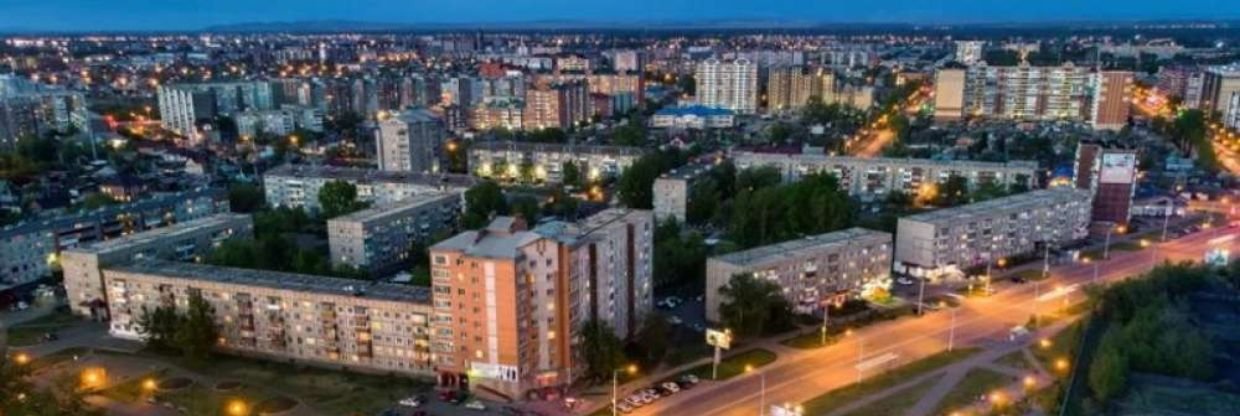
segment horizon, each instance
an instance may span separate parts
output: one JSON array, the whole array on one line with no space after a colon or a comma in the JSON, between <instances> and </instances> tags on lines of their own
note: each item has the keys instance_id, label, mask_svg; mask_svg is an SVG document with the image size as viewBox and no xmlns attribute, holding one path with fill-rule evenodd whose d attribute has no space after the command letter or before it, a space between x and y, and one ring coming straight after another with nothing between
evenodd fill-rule
<instances>
[{"instance_id":1,"label":"horizon","mask_svg":"<svg viewBox=\"0 0 1240 416\"><path fill-rule=\"evenodd\" d=\"M312 23L333 23L377 26L506 27L545 22L571 23L582 29L659 25L689 27L731 22L755 22L794 25L788 29L837 25L984 25L1060 23L1222 22L1240 19L1240 3L1217 0L1202 0L1186 3L1157 0L1097 0L1083 6L1072 0L1055 0L1033 3L1012 3L990 0L964 0L943 4L928 4L912 0L889 0L882 5L830 2L807 4L786 0L774 0L759 4L737 0L706 2L699 0L674 0L579 4L570 0L509 1L479 0L465 4L447 4L432 1L366 0L351 3L329 0L274 0L258 4L237 0L162 2L147 0L116 0L105 4L90 0L66 0L53 4L24 0L6 0L8 13L0 17L0 31L76 33L101 32L171 32L208 30L217 27L249 25L282 25Z\"/></svg>"}]
</instances>

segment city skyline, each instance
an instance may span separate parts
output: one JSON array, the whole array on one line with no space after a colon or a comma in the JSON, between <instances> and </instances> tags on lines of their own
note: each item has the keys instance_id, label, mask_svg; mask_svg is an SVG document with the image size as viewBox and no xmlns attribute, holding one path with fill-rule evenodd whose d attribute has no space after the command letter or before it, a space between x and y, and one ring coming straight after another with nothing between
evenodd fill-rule
<instances>
[{"instance_id":1,"label":"city skyline","mask_svg":"<svg viewBox=\"0 0 1240 416\"><path fill-rule=\"evenodd\" d=\"M332 22L374 26L378 29L412 30L464 26L510 26L549 21L585 26L718 25L746 22L764 25L787 25L798 28L816 25L850 23L873 24L964 24L997 23L1173 20L1219 20L1240 19L1240 4L1219 0L1196 0L1190 8L1185 3L1156 0L1136 1L1101 0L1084 6L1068 1L1012 3L983 0L958 1L946 4L893 0L880 5L826 2L817 5L785 0L758 3L730 0L704 7L700 0L644 1L585 5L566 0L547 0L516 2L483 1L447 4L422 1L370 0L359 2L316 0L293 2L284 0L256 3L227 0L216 1L156 2L145 0L119 0L105 3L89 0L71 0L60 2L9 1L5 8L11 12L0 17L0 32L180 31L207 30L225 26L270 23L292 24L318 22Z\"/></svg>"}]
</instances>

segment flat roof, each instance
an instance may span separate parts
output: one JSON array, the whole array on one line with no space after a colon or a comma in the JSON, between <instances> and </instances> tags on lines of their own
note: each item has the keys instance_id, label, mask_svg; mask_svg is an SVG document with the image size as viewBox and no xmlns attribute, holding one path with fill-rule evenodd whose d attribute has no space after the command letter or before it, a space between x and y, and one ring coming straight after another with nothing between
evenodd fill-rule
<instances>
[{"instance_id":1,"label":"flat roof","mask_svg":"<svg viewBox=\"0 0 1240 416\"><path fill-rule=\"evenodd\" d=\"M804 257L808 251L817 251L833 246L844 247L859 239L881 237L890 242L892 238L891 233L855 227L848 229L796 239L719 256L710 259L739 266L753 266L778 260L794 259Z\"/></svg>"},{"instance_id":2,"label":"flat roof","mask_svg":"<svg viewBox=\"0 0 1240 416\"><path fill-rule=\"evenodd\" d=\"M424 287L312 275L218 266L195 263L188 263L149 259L144 259L130 264L106 267L105 272L109 270L130 273L152 275L176 279L263 287L275 289L343 296L355 296L360 298L425 304L430 302L430 288Z\"/></svg>"},{"instance_id":3,"label":"flat roof","mask_svg":"<svg viewBox=\"0 0 1240 416\"><path fill-rule=\"evenodd\" d=\"M915 159L909 158L863 158L848 156L832 156L824 154L812 154L800 153L794 154L747 151L736 151L733 157L737 159L748 157L764 159L783 159L799 162L829 164L835 163L842 164L891 165L915 165L987 169L1038 169L1037 161L986 162L984 161L964 160Z\"/></svg>"},{"instance_id":4,"label":"flat roof","mask_svg":"<svg viewBox=\"0 0 1240 416\"><path fill-rule=\"evenodd\" d=\"M648 153L648 149L638 147L620 146L568 144L522 142L510 141L475 142L470 149L471 153L476 150L499 151L547 152L598 154L620 156L640 156Z\"/></svg>"},{"instance_id":5,"label":"flat roof","mask_svg":"<svg viewBox=\"0 0 1240 416\"><path fill-rule=\"evenodd\" d=\"M1090 194L1088 190L1062 187L1062 188L1043 189L961 206L941 209L901 218L905 220L933 223L964 217L985 217L998 212L1004 212L1012 209L1032 206L1043 205L1054 202L1062 202L1077 199L1089 202Z\"/></svg>"},{"instance_id":6,"label":"flat roof","mask_svg":"<svg viewBox=\"0 0 1240 416\"><path fill-rule=\"evenodd\" d=\"M263 177L298 178L311 178L336 179L361 183L404 183L428 185L440 185L466 188L475 184L476 180L469 175L455 174L435 174L394 171L385 171L373 169L302 164L285 164L274 168L264 173Z\"/></svg>"},{"instance_id":7,"label":"flat roof","mask_svg":"<svg viewBox=\"0 0 1240 416\"><path fill-rule=\"evenodd\" d=\"M443 192L431 192L433 193L418 194L402 200L377 205L345 215L327 220L330 222L368 222L391 214L398 211L414 208L434 202L452 198L459 198L458 194Z\"/></svg>"},{"instance_id":8,"label":"flat roof","mask_svg":"<svg viewBox=\"0 0 1240 416\"><path fill-rule=\"evenodd\" d=\"M712 170L717 165L711 164L692 164L673 169L661 175L658 179L670 179L689 180Z\"/></svg>"},{"instance_id":9,"label":"flat roof","mask_svg":"<svg viewBox=\"0 0 1240 416\"><path fill-rule=\"evenodd\" d=\"M198 231L241 221L252 224L250 214L230 213L221 213L212 216L174 224L169 226L144 231L67 250L71 252L96 253L102 253L142 245L148 244L181 235L194 233Z\"/></svg>"},{"instance_id":10,"label":"flat roof","mask_svg":"<svg viewBox=\"0 0 1240 416\"><path fill-rule=\"evenodd\" d=\"M86 211L45 218L32 218L0 229L0 239L51 229L57 229L71 227L83 222L101 222L114 219L121 214L173 206L189 199L196 199L206 197L222 201L226 197L225 192L222 188L199 188L194 190L163 194L129 203L104 206L92 211Z\"/></svg>"}]
</instances>

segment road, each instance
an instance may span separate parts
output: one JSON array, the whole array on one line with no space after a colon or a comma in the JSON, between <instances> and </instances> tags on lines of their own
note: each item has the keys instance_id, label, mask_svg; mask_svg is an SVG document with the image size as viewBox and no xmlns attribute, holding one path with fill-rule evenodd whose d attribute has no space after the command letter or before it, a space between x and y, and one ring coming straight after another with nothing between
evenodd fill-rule
<instances>
[{"instance_id":1,"label":"road","mask_svg":"<svg viewBox=\"0 0 1240 416\"><path fill-rule=\"evenodd\" d=\"M768 405L775 403L800 403L888 368L913 361L946 350L951 329L952 313L940 310L918 318L901 319L864 328L838 343L827 348L781 355L780 359L763 370L766 376L765 400ZM990 297L968 299L956 310L955 345L981 345L1006 342L1010 329L1027 321L1035 309L1042 314L1050 313L1084 298L1081 286L1092 280L1097 263L1099 280L1118 280L1144 272L1163 259L1175 261L1200 259L1214 237L1235 233L1235 229L1206 230L1139 252L1111 252L1111 260L1085 264L1077 263L1051 268L1051 277L1042 282L1021 284L997 283L998 292ZM635 411L634 415L756 415L761 394L761 378L756 374L750 374L719 384L705 382L700 387L664 399ZM866 372L858 371L858 363L865 363ZM1234 252L1237 248L1235 241L1226 243ZM870 367L880 361L882 366Z\"/></svg>"}]
</instances>

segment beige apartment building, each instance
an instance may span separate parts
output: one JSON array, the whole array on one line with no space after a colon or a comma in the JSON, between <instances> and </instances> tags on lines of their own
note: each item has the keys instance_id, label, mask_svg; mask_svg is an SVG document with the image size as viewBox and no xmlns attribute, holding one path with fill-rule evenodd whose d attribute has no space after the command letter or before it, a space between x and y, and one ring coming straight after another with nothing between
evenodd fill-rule
<instances>
[{"instance_id":1,"label":"beige apartment building","mask_svg":"<svg viewBox=\"0 0 1240 416\"><path fill-rule=\"evenodd\" d=\"M991 162L887 158L863 158L804 153L800 154L766 153L739 151L732 154L736 168L774 167L782 173L786 181L795 181L806 175L816 173L830 173L839 179L842 188L847 190L850 194L865 199L881 196L893 190L915 195L927 184L931 185L944 182L952 176L964 177L971 189L986 183L997 183L1004 186L1009 186L1019 183L1031 188L1035 183L1037 164L1031 161Z\"/></svg>"},{"instance_id":2,"label":"beige apartment building","mask_svg":"<svg viewBox=\"0 0 1240 416\"><path fill-rule=\"evenodd\" d=\"M1055 188L1029 192L982 202L900 218L897 226L894 271L920 277L937 278L960 274L962 270L1007 257L1034 252L1042 249L1048 244L1052 246L1067 244L1087 237L1091 216L1091 194L1089 190L1070 188Z\"/></svg>"},{"instance_id":3,"label":"beige apartment building","mask_svg":"<svg viewBox=\"0 0 1240 416\"><path fill-rule=\"evenodd\" d=\"M699 179L712 170L715 165L709 164L696 164L677 168L663 174L653 182L653 193L652 206L656 220L661 221L671 218L675 219L682 224L687 221L687 210L693 185Z\"/></svg>"},{"instance_id":4,"label":"beige apartment building","mask_svg":"<svg viewBox=\"0 0 1240 416\"><path fill-rule=\"evenodd\" d=\"M427 193L413 196L404 200L380 205L328 220L327 225L331 261L334 266L346 265L368 271L374 276L395 271L409 262L410 250L413 244L429 242L436 234L454 231L461 212L462 205L461 196L455 193Z\"/></svg>"},{"instance_id":5,"label":"beige apartment building","mask_svg":"<svg viewBox=\"0 0 1240 416\"><path fill-rule=\"evenodd\" d=\"M222 213L195 220L179 223L163 228L154 229L67 250L61 253L61 261L68 304L73 314L94 319L107 319L107 300L101 268L143 259L162 259L196 263L226 240L234 238L249 239L253 237L253 223L249 214Z\"/></svg>"},{"instance_id":6,"label":"beige apartment building","mask_svg":"<svg viewBox=\"0 0 1240 416\"><path fill-rule=\"evenodd\" d=\"M616 177L643 155L647 153L646 149L634 147L593 145L554 144L521 142L486 142L474 144L469 150L469 165L477 176L487 178L504 178L515 179L523 176L522 167L525 166L532 170L531 174L535 180L557 183L563 180L562 174L564 163L573 162L584 179L592 181L606 177Z\"/></svg>"},{"instance_id":7,"label":"beige apartment building","mask_svg":"<svg viewBox=\"0 0 1240 416\"><path fill-rule=\"evenodd\" d=\"M430 290L422 287L287 273L155 260L142 260L131 264L105 267L103 271L111 319L109 331L114 337L140 339L139 320L143 310L151 310L162 305L170 305L184 311L191 296L198 294L213 307L219 334L217 347L230 352L286 361L378 372L426 376L433 374L430 346Z\"/></svg>"},{"instance_id":8,"label":"beige apartment building","mask_svg":"<svg viewBox=\"0 0 1240 416\"><path fill-rule=\"evenodd\" d=\"M851 229L817 235L709 258L707 262L705 300L707 321L717 322L721 320L720 307L724 300L719 291L735 275L748 273L759 279L773 281L783 288L784 296L798 313L809 314L820 310L830 298L839 295L859 294L868 287L889 288L892 245L892 234L860 228Z\"/></svg>"},{"instance_id":9,"label":"beige apartment building","mask_svg":"<svg viewBox=\"0 0 1240 416\"><path fill-rule=\"evenodd\" d=\"M649 211L610 209L578 223L552 222L529 231L522 220L500 216L483 230L464 232L431 247L434 316L432 344L440 385L452 387L467 384L476 391L515 398L534 388L569 384L583 371L581 358L575 350L580 325L593 317L611 325L619 337L628 338L652 307L652 250L653 217Z\"/></svg>"},{"instance_id":10,"label":"beige apartment building","mask_svg":"<svg viewBox=\"0 0 1240 416\"><path fill-rule=\"evenodd\" d=\"M358 200L378 205L400 201L421 194L448 192L462 193L476 183L475 179L467 175L384 171L372 169L315 165L285 164L267 171L263 176L265 197L268 204L273 207L302 208L313 214L320 209L318 195L323 186L332 181L344 181L357 186Z\"/></svg>"}]
</instances>

